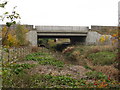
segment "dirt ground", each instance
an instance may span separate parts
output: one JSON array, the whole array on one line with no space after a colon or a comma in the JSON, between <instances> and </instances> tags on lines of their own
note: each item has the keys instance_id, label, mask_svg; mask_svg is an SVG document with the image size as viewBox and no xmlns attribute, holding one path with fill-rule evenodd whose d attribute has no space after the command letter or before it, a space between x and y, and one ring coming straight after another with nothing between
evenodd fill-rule
<instances>
[{"instance_id":1,"label":"dirt ground","mask_svg":"<svg viewBox=\"0 0 120 90\"><path fill-rule=\"evenodd\" d=\"M89 70L88 70L81 66L76 65L68 66L67 65L62 68L54 67L56 66L46 65L37 65L37 66L28 70L28 72L30 75L39 74L49 74L55 76L61 75L65 75L72 76L70 77L77 79L84 78L88 77L85 75L85 73L91 71Z\"/></svg>"}]
</instances>

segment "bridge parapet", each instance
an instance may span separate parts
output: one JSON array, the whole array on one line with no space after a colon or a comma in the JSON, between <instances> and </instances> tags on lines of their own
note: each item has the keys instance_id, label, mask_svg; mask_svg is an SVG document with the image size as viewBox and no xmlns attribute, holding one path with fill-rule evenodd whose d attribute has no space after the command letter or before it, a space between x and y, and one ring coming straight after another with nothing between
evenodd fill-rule
<instances>
[{"instance_id":1,"label":"bridge parapet","mask_svg":"<svg viewBox=\"0 0 120 90\"><path fill-rule=\"evenodd\" d=\"M87 33L89 29L89 27L85 26L35 26L35 27L38 33L39 32L57 32L55 33L59 32L63 32L68 33L66 32L70 33L74 33L73 32L79 33L82 32Z\"/></svg>"}]
</instances>

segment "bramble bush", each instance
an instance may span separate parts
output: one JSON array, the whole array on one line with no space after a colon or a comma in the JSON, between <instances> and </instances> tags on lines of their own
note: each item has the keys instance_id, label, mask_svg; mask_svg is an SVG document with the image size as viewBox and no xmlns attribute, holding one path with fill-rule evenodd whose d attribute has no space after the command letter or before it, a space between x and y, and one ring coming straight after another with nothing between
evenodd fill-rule
<instances>
[{"instance_id":1,"label":"bramble bush","mask_svg":"<svg viewBox=\"0 0 120 90\"><path fill-rule=\"evenodd\" d=\"M26 39L26 33L29 31L23 26L19 25L15 26L18 27L14 30L10 30L7 35L7 37L3 43L1 43L5 46L10 47L14 47L26 45L28 44L28 41ZM5 26L2 28L2 38L4 38L6 34L8 28Z\"/></svg>"},{"instance_id":2,"label":"bramble bush","mask_svg":"<svg viewBox=\"0 0 120 90\"><path fill-rule=\"evenodd\" d=\"M120 38L120 36L118 32L118 30L108 30L108 34L109 32L112 37L111 38L112 44L113 46L117 43ZM104 45L105 43L105 42L109 41L110 36L106 35L102 35L99 40L99 42L103 43Z\"/></svg>"},{"instance_id":3,"label":"bramble bush","mask_svg":"<svg viewBox=\"0 0 120 90\"><path fill-rule=\"evenodd\" d=\"M23 45L27 45L28 43L28 41L26 39L26 34L28 31L28 29L23 26L19 24L18 24L16 29L15 32L17 41L18 39L18 44L19 46Z\"/></svg>"}]
</instances>

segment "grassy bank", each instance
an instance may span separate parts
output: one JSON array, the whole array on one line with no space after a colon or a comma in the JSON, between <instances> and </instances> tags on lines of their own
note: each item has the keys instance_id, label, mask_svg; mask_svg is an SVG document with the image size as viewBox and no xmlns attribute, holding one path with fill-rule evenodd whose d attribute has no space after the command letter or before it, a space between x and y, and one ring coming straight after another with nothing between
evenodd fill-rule
<instances>
[{"instance_id":1,"label":"grassy bank","mask_svg":"<svg viewBox=\"0 0 120 90\"><path fill-rule=\"evenodd\" d=\"M13 64L3 67L3 87L22 88L119 88L120 83L119 83L113 79L104 74L105 73L95 71L90 67L88 65L81 67L83 66L65 64L65 63L60 60L60 58L55 58L53 54L48 51L50 50L44 49L43 50L35 53L30 54L25 57L24 63L22 62L17 62ZM85 51L79 48L82 52L80 53L83 53L82 56L84 53ZM72 52L73 52L75 51L79 49L74 49ZM36 62L36 64L34 63L32 62ZM84 74L82 73L83 71L84 73ZM48 73L49 72L51 73ZM60 73L62 74L59 74Z\"/></svg>"}]
</instances>

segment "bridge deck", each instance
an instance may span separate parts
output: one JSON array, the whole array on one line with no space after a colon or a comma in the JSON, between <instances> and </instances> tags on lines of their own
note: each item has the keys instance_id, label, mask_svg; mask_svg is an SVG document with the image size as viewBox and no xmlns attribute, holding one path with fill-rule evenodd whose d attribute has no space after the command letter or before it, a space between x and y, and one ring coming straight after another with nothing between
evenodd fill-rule
<instances>
[{"instance_id":1,"label":"bridge deck","mask_svg":"<svg viewBox=\"0 0 120 90\"><path fill-rule=\"evenodd\" d=\"M60 33L83 33L83 32L87 33L89 29L89 27L79 26L37 26L35 27L38 33L39 32L50 32L48 33L52 32L53 34L53 32Z\"/></svg>"},{"instance_id":2,"label":"bridge deck","mask_svg":"<svg viewBox=\"0 0 120 90\"><path fill-rule=\"evenodd\" d=\"M87 36L87 35L89 28L88 27L78 26L37 26L35 27L37 31L37 35L40 37L46 37L44 36L49 37L76 37Z\"/></svg>"}]
</instances>

